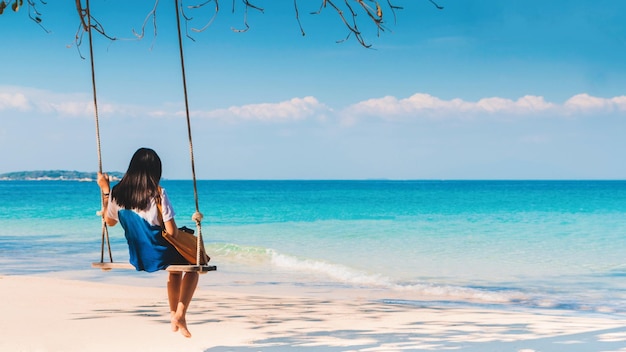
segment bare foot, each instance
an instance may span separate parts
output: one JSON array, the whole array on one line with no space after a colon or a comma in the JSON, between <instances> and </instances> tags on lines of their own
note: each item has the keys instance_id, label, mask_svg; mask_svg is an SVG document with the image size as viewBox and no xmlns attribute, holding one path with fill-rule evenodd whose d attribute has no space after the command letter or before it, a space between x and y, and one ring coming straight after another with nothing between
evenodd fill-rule
<instances>
[{"instance_id":1,"label":"bare foot","mask_svg":"<svg viewBox=\"0 0 626 352\"><path fill-rule=\"evenodd\" d=\"M186 327L181 327L180 331L182 335L186 337L187 338L191 338L192 336L191 334Z\"/></svg>"},{"instance_id":2,"label":"bare foot","mask_svg":"<svg viewBox=\"0 0 626 352\"><path fill-rule=\"evenodd\" d=\"M187 327L186 322L184 318L183 319L172 317L171 323L172 325L172 330L175 331L180 331L182 335L188 338L192 336Z\"/></svg>"},{"instance_id":3,"label":"bare foot","mask_svg":"<svg viewBox=\"0 0 626 352\"><path fill-rule=\"evenodd\" d=\"M173 332L177 332L179 329L179 327L177 323L178 322L174 317L175 313L173 312L172 311L171 318L171 329Z\"/></svg>"}]
</instances>

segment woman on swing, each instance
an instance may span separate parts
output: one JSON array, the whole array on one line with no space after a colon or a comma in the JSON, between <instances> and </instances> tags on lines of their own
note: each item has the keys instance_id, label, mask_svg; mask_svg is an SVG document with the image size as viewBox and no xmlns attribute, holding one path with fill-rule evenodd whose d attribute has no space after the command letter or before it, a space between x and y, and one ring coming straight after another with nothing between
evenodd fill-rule
<instances>
[{"instance_id":1,"label":"woman on swing","mask_svg":"<svg viewBox=\"0 0 626 352\"><path fill-rule=\"evenodd\" d=\"M97 182L101 189L103 196L103 212L105 221L108 226L113 226L119 222L123 228L129 246L130 262L136 269L151 272L166 269L169 265L180 264L189 264L161 234L162 225L160 221L159 211L156 201L160 199L162 211L162 217L167 233L175 236L179 230L174 220L174 211L165 191L159 185L162 172L161 160L154 150L146 148L141 148L136 151L131 160L127 171L119 183L111 189L108 174L99 173ZM173 331L179 331L186 337L192 337L186 325L186 312L198 283L198 272L169 272L167 285L168 297L171 314L171 326Z\"/></svg>"}]
</instances>

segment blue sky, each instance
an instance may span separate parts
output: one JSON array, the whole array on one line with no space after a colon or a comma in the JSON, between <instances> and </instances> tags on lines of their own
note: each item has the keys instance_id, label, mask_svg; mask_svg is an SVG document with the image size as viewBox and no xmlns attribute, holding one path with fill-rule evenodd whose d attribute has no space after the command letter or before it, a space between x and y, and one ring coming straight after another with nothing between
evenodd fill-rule
<instances>
[{"instance_id":1,"label":"blue sky","mask_svg":"<svg viewBox=\"0 0 626 352\"><path fill-rule=\"evenodd\" d=\"M626 1L616 0L592 1L576 0L530 1L476 0L438 0L443 10L436 9L428 0L395 0L397 23L383 0L385 31L379 35L362 12L358 23L372 49L365 49L352 38L336 44L349 33L331 7L313 16L322 0L298 0L305 37L300 32L291 0L257 0L251 2L265 11L248 11L249 31L237 34L231 28L244 28L241 1L232 12L232 1L221 1L219 14L209 28L184 42L197 177L206 179L625 179L626 123ZM0 19L1 46L0 53L0 173L25 170L60 169L95 171L98 167L87 38L79 49L74 42L80 20L72 1L51 1L38 5L47 33L29 19L27 7L15 13L7 9ZM91 0L92 12L110 35L123 39L113 42L97 34L94 47L104 170L124 171L134 150L142 146L152 147L162 156L166 179L191 178L173 1L160 0L157 9L157 36L148 21L145 38L135 41L132 29L139 31L154 1ZM195 18L188 26L200 27L214 14L212 6L187 12Z\"/></svg>"}]
</instances>

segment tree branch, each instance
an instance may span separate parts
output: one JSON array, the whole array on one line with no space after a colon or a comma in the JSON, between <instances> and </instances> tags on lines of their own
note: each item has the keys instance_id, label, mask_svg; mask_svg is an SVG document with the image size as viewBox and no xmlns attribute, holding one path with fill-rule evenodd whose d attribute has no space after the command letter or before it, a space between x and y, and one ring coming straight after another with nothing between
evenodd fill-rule
<instances>
[{"instance_id":1,"label":"tree branch","mask_svg":"<svg viewBox=\"0 0 626 352\"><path fill-rule=\"evenodd\" d=\"M319 1L319 9L308 14L319 15L325 9L329 7L335 11L348 32L346 39L335 41L341 43L352 37L363 47L370 48L371 44L367 43L362 33L359 29L359 14L365 14L374 26L378 36L385 30L384 22L386 9L392 14L394 24L397 20L396 11L404 8L393 4L396 0L385 0L386 4L381 5L380 0L343 0L343 5L339 5L338 0L308 0L309 2ZM77 10L80 20L80 25L75 37L75 44L80 47L84 33L90 30L88 23L92 23L91 28L111 41L119 40L119 38L108 35L103 26L95 17L89 14L82 4L82 0L75 0ZM185 7L191 11L204 11L210 3L215 2L211 17L203 26L190 28L194 32L203 32L212 25L220 10L219 0L187 0L195 4ZM240 1L244 4L243 13L243 28L230 27L235 33L247 32L251 28L248 22L248 16L249 10L255 10L264 13L264 9L251 3L251 0L232 0L232 12L236 13L236 1ZM145 31L148 21L152 20L154 39L157 35L157 26L156 13L160 0L154 0L154 6L145 18L140 32L132 31L135 39L140 40L145 37ZM29 10L29 18L35 22L48 32L42 25L42 14L37 10L37 5L46 5L45 0L25 0ZM0 14L1 16L9 6L15 13L22 7L24 0L0 0ZM293 1L296 21L302 36L306 35L300 16L300 5L297 0ZM186 29L193 18L182 11ZM445 9L433 0L427 0L438 10ZM187 31L186 36L194 40ZM185 8L181 3L181 9ZM354 4L358 5L355 10Z\"/></svg>"}]
</instances>

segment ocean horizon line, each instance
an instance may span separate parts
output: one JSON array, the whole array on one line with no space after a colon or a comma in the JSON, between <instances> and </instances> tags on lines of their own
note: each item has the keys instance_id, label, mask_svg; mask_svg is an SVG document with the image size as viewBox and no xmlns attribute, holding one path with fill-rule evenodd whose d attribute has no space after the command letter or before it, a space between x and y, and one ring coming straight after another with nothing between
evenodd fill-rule
<instances>
[{"instance_id":1,"label":"ocean horizon line","mask_svg":"<svg viewBox=\"0 0 626 352\"><path fill-rule=\"evenodd\" d=\"M382 182L468 182L472 181L481 182L527 182L531 181L544 182L555 181L555 182L578 181L582 182L601 181L626 181L626 177L622 179L618 178L407 178L365 177L363 178L196 178L197 181L276 181L323 182L341 181ZM0 173L0 181L67 181L96 182L97 171L81 171L56 169L54 170L35 170L15 171L4 173ZM107 171L106 173L113 177L114 181L122 178L125 172L115 171ZM192 181L192 178L171 178L163 177L162 180L167 181Z\"/></svg>"},{"instance_id":2,"label":"ocean horizon line","mask_svg":"<svg viewBox=\"0 0 626 352\"><path fill-rule=\"evenodd\" d=\"M195 181L224 182L322 182L420 182L429 183L452 182L540 182L626 182L626 179L356 179L308 179L304 178L300 179L282 179L278 178L274 179L250 178L251 179L239 178L234 178L230 179L224 178L202 178ZM55 178L47 177L20 179L13 179L0 177L0 182L91 182L95 182L97 179L87 178ZM161 181L193 181L193 179L173 178L162 178Z\"/></svg>"}]
</instances>

